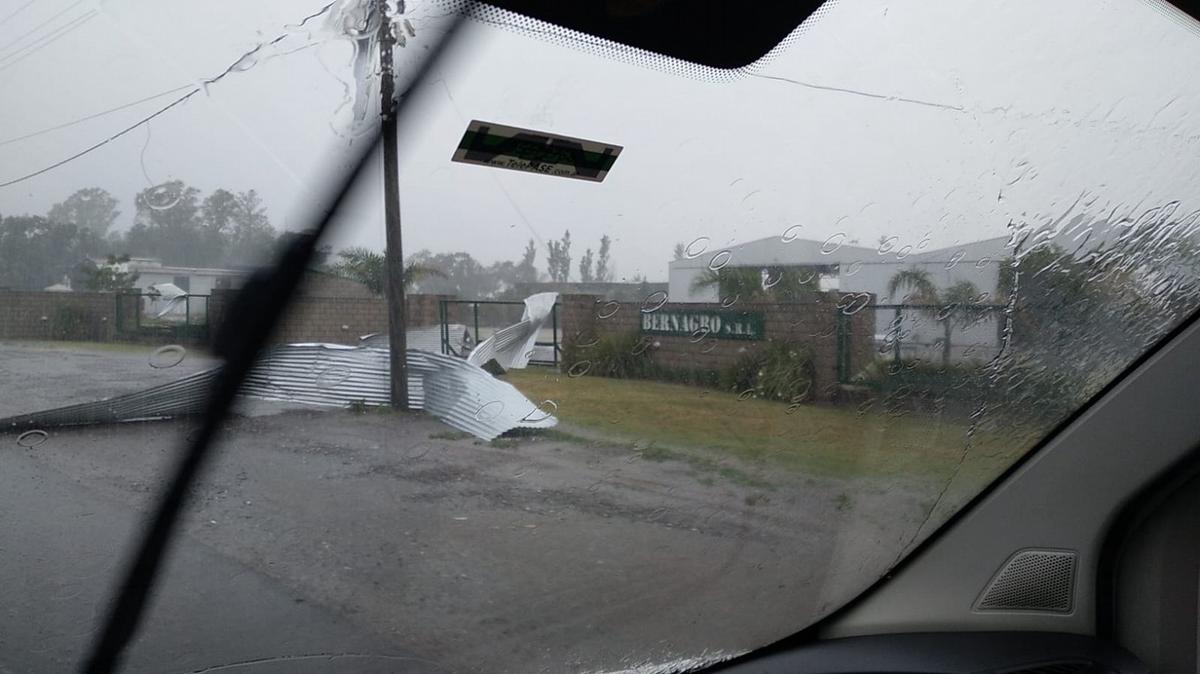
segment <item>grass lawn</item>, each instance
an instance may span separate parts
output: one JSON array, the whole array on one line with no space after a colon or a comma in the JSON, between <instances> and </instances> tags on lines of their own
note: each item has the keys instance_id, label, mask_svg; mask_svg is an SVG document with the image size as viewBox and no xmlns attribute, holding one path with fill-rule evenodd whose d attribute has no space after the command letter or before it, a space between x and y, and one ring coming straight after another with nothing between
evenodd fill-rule
<instances>
[{"instance_id":1,"label":"grass lawn","mask_svg":"<svg viewBox=\"0 0 1200 674\"><path fill-rule=\"evenodd\" d=\"M938 416L912 412L898 416L873 409L860 414L855 406L800 405L790 409L786 404L753 399L740 400L734 394L674 384L584 376L573 378L543 368L509 372L503 377L535 401L552 400L558 404L557 414L568 429L577 428L588 435L636 443L646 459L678 458L709 463L733 456L744 466L784 467L839 476L910 474L944 479L953 473L968 443L968 418L948 415ZM1031 431L1023 434L977 431L958 476L963 479L990 479L1030 446L1038 434Z\"/></svg>"}]
</instances>

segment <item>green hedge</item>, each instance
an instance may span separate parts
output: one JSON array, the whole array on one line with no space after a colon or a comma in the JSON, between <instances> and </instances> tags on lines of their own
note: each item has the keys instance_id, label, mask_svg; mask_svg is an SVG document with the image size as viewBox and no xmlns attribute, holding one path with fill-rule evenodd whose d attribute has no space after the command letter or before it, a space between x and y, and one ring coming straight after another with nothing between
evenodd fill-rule
<instances>
[{"instance_id":1,"label":"green hedge","mask_svg":"<svg viewBox=\"0 0 1200 674\"><path fill-rule=\"evenodd\" d=\"M592 342L567 344L563 352L563 368L571 376L587 375L626 379L643 379L714 388L752 397L798 403L811 399L814 375L813 356L809 349L785 343L772 343L762 350L746 354L733 365L720 371L700 368L669 368L656 363L652 356L652 339L633 331L626 333L601 337Z\"/></svg>"}]
</instances>

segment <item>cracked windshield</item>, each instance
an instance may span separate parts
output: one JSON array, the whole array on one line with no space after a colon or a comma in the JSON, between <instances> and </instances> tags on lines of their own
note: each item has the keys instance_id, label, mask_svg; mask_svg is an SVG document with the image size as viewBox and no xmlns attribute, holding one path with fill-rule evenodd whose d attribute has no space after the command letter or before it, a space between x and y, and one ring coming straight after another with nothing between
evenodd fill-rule
<instances>
[{"instance_id":1,"label":"cracked windshield","mask_svg":"<svg viewBox=\"0 0 1200 674\"><path fill-rule=\"evenodd\" d=\"M1162 2L829 2L762 59L732 72L671 60L497 10L448 1L285 0L158 3L151 0L3 0L0 24L0 444L3 541L0 671L70 671L95 641L139 536L181 455L196 438L224 350L255 324L238 299L332 211L331 222L218 433L213 457L192 486L159 583L123 662L126 671L672 672L728 659L808 627L865 591L1182 320L1198 305L1197 82L1185 66L1200 57L1194 28ZM651 11L655 3L613 2L614 11Z\"/></svg>"}]
</instances>

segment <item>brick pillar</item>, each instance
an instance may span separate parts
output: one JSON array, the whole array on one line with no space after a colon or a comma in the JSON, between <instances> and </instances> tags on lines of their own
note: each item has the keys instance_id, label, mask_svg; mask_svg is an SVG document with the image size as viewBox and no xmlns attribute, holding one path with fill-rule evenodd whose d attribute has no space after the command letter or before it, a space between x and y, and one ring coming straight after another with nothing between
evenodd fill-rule
<instances>
[{"instance_id":1,"label":"brick pillar","mask_svg":"<svg viewBox=\"0 0 1200 674\"><path fill-rule=\"evenodd\" d=\"M239 290L226 288L212 290L207 301L208 337L211 344L217 337L226 316ZM125 303L126 316L122 316L123 325L130 329L136 324L136 312L140 310L140 299L135 296L130 296Z\"/></svg>"},{"instance_id":2,"label":"brick pillar","mask_svg":"<svg viewBox=\"0 0 1200 674\"><path fill-rule=\"evenodd\" d=\"M439 311L440 302L445 299L453 299L455 295L419 294L411 294L406 296L406 318L408 327L428 327L440 324L440 315Z\"/></svg>"},{"instance_id":3,"label":"brick pillar","mask_svg":"<svg viewBox=\"0 0 1200 674\"><path fill-rule=\"evenodd\" d=\"M576 343L589 341L596 336L596 325L597 317L596 308L599 297L591 294L560 294L559 299L559 316L562 347L567 348Z\"/></svg>"}]
</instances>

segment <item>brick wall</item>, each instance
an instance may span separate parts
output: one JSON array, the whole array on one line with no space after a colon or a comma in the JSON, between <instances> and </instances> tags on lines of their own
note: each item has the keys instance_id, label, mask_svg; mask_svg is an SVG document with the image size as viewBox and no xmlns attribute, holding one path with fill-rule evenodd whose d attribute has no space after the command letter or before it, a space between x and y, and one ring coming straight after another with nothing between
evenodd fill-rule
<instances>
[{"instance_id":1,"label":"brick wall","mask_svg":"<svg viewBox=\"0 0 1200 674\"><path fill-rule=\"evenodd\" d=\"M668 303L660 310L712 310L762 313L764 326L764 340L721 339L711 336L646 335L653 345L647 351L656 363L671 368L710 370L719 371L737 362L740 358L773 342L787 342L812 349L816 374L814 392L817 399L831 399L837 392L839 351L845 350L847 377L873 361L874 308L869 306L849 315L839 308L840 292L814 293L811 300L797 303L741 303L727 308L715 303ZM560 297L564 347L574 343L585 344L600 336L640 332L643 305L639 303L623 303L603 300L593 295L565 295Z\"/></svg>"},{"instance_id":2,"label":"brick wall","mask_svg":"<svg viewBox=\"0 0 1200 674\"><path fill-rule=\"evenodd\" d=\"M387 332L387 304L382 297L371 294L365 297L344 296L332 297L301 294L294 298L272 338L273 343L319 342L355 345L364 334ZM439 325L438 306L441 295L407 295L406 312L409 327L422 327ZM210 334L215 335L237 291L214 291L209 301Z\"/></svg>"},{"instance_id":3,"label":"brick wall","mask_svg":"<svg viewBox=\"0 0 1200 674\"><path fill-rule=\"evenodd\" d=\"M17 291L0 289L0 339L53 339L91 341L136 340L139 336L135 329L140 301L135 297L119 299L112 293ZM274 342L322 342L356 344L362 335L387 331L387 308L384 299L370 293L360 294L361 284L330 276L317 279L316 284L305 282L305 291L294 299L273 338ZM410 328L439 325L439 300L449 296L437 295L408 295L406 309ZM215 290L208 299L209 335L214 338L236 294L237 290ZM348 295L326 295L344 290ZM126 314L118 320L117 311Z\"/></svg>"},{"instance_id":4,"label":"brick wall","mask_svg":"<svg viewBox=\"0 0 1200 674\"><path fill-rule=\"evenodd\" d=\"M377 297L365 284L325 272L313 270L308 270L300 287L297 294L309 297L342 298L363 298L368 299Z\"/></svg>"},{"instance_id":5,"label":"brick wall","mask_svg":"<svg viewBox=\"0 0 1200 674\"><path fill-rule=\"evenodd\" d=\"M113 341L117 320L117 301L113 293L25 291L0 290L0 339L51 339L105 341Z\"/></svg>"}]
</instances>

